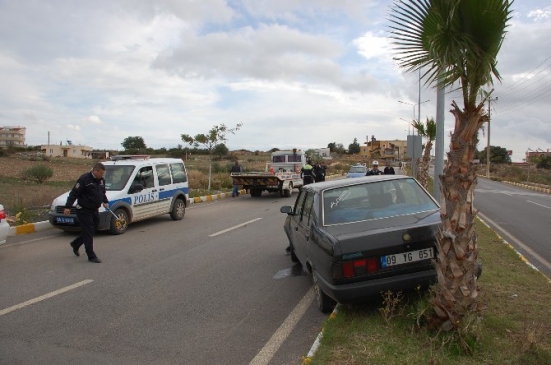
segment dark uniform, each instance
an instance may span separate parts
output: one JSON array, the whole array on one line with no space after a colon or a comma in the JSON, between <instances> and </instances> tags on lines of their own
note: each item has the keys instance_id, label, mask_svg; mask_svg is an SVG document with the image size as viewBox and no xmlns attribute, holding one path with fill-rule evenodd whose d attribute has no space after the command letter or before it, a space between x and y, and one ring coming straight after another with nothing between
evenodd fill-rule
<instances>
[{"instance_id":1,"label":"dark uniform","mask_svg":"<svg viewBox=\"0 0 551 365\"><path fill-rule=\"evenodd\" d=\"M391 166L386 166L384 169L384 174L386 175L391 174L395 174L395 171L393 167Z\"/></svg>"},{"instance_id":2,"label":"dark uniform","mask_svg":"<svg viewBox=\"0 0 551 365\"><path fill-rule=\"evenodd\" d=\"M313 166L315 177L315 182L319 182L323 181L322 178L322 168L320 164L318 163Z\"/></svg>"},{"instance_id":3,"label":"dark uniform","mask_svg":"<svg viewBox=\"0 0 551 365\"><path fill-rule=\"evenodd\" d=\"M81 227L81 234L70 243L73 248L73 252L78 256L78 250L82 244L84 244L87 256L89 261L99 261L93 249L93 239L94 233L98 226L99 220L98 208L104 203L108 203L105 187L105 182L104 177L96 178L91 171L81 175L72 189L69 194L65 207L69 209L73 206L74 202L77 201L76 210L76 215Z\"/></svg>"},{"instance_id":4,"label":"dark uniform","mask_svg":"<svg viewBox=\"0 0 551 365\"><path fill-rule=\"evenodd\" d=\"M242 169L238 162L236 161L234 165L232 166L231 170L231 174L236 173L240 174L241 172L242 174ZM233 185L232 196L233 197L239 196L240 194L239 189L239 185Z\"/></svg>"},{"instance_id":5,"label":"dark uniform","mask_svg":"<svg viewBox=\"0 0 551 365\"><path fill-rule=\"evenodd\" d=\"M308 162L301 170L301 177L303 180L303 185L307 185L314 182L315 176L314 170L312 165Z\"/></svg>"}]
</instances>

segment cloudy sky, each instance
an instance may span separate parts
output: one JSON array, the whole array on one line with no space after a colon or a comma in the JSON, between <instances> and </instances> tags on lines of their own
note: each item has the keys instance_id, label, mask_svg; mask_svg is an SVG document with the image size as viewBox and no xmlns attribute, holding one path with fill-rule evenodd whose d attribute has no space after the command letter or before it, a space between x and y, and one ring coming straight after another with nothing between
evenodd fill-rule
<instances>
[{"instance_id":1,"label":"cloudy sky","mask_svg":"<svg viewBox=\"0 0 551 365\"><path fill-rule=\"evenodd\" d=\"M47 144L49 131L51 144L70 141L100 149L119 149L127 136L142 136L149 148L182 146L181 134L205 133L213 126L223 123L230 127L243 122L241 130L230 136L227 144L230 149L310 148L325 147L332 141L347 146L356 138L361 143L373 135L378 139L405 139L409 122L416 114L419 97L418 76L404 73L391 59L388 35L390 0L120 0L76 1L72 0L0 0L0 126L26 126L28 145ZM514 151L513 161L521 161L527 149L551 149L551 8L549 0L516 0L514 16L499 57L498 69L504 79L495 85L498 101L492 105L491 143ZM422 88L421 119L436 115L435 90ZM446 136L453 126L451 114L446 111ZM450 90L446 99L446 109L458 94ZM485 137L481 136L480 150L486 146Z\"/></svg>"}]
</instances>

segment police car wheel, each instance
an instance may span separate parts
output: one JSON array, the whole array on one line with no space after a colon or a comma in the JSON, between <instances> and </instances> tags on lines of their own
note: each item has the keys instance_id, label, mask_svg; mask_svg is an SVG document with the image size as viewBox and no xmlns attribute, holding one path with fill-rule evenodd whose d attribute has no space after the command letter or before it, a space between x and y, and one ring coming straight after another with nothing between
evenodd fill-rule
<instances>
[{"instance_id":1,"label":"police car wheel","mask_svg":"<svg viewBox=\"0 0 551 365\"><path fill-rule=\"evenodd\" d=\"M174 220L180 220L184 218L185 212L185 204L183 200L181 199L177 199L174 203L172 211L170 213L171 218Z\"/></svg>"},{"instance_id":2,"label":"police car wheel","mask_svg":"<svg viewBox=\"0 0 551 365\"><path fill-rule=\"evenodd\" d=\"M123 234L126 230L128 226L129 222L129 218L127 212L123 209L118 209L114 212L118 219L117 219L113 216L111 217L110 226L110 232L113 234L118 235Z\"/></svg>"}]
</instances>

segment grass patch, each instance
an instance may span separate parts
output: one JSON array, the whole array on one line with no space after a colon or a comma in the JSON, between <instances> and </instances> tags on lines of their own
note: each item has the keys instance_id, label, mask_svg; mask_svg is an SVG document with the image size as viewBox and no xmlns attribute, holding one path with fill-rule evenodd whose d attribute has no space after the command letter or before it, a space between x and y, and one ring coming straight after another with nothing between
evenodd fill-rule
<instances>
[{"instance_id":1,"label":"grass patch","mask_svg":"<svg viewBox=\"0 0 551 365\"><path fill-rule=\"evenodd\" d=\"M551 364L551 285L548 279L521 261L515 252L502 243L493 231L481 222L477 222L479 254L484 263L483 273L479 281L487 308L483 314L482 321L475 330L476 335L473 355L467 355L460 351L455 339L428 331L419 320L422 312L427 306L428 291L404 295L399 304L393 303L392 313L397 314L388 319L388 296L362 306L341 306L335 319L327 319L322 343L310 364L320 365L331 364L347 365L352 364L429 364L433 365L476 364Z\"/></svg>"}]
</instances>

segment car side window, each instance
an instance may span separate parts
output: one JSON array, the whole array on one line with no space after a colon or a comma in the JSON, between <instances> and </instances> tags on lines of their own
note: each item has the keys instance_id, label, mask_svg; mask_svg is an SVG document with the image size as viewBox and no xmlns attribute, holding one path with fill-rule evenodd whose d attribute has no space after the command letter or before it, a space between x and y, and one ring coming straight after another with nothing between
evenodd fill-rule
<instances>
[{"instance_id":1,"label":"car side window","mask_svg":"<svg viewBox=\"0 0 551 365\"><path fill-rule=\"evenodd\" d=\"M156 165L156 169L159 185L160 186L170 185L171 183L171 177L169 171L168 165Z\"/></svg>"},{"instance_id":2,"label":"car side window","mask_svg":"<svg viewBox=\"0 0 551 365\"><path fill-rule=\"evenodd\" d=\"M306 191L304 190L303 189L300 193L300 194L296 201L294 209L294 213L293 215L298 217L299 221L301 219L303 210L304 203L306 195Z\"/></svg>"},{"instance_id":3,"label":"car side window","mask_svg":"<svg viewBox=\"0 0 551 365\"><path fill-rule=\"evenodd\" d=\"M173 183L180 183L185 182L187 181L187 177L184 165L181 163L174 163L170 164L170 166L171 171L172 175Z\"/></svg>"},{"instance_id":4,"label":"car side window","mask_svg":"<svg viewBox=\"0 0 551 365\"><path fill-rule=\"evenodd\" d=\"M303 213L301 220L304 225L308 224L311 216L313 207L314 199L314 195L312 192L308 192L306 196L304 204Z\"/></svg>"},{"instance_id":5,"label":"car side window","mask_svg":"<svg viewBox=\"0 0 551 365\"><path fill-rule=\"evenodd\" d=\"M147 167L142 167L136 175L134 182L136 184L140 184L145 188L150 188L154 186L154 183L152 178L153 174L153 168L150 166L145 166Z\"/></svg>"}]
</instances>

